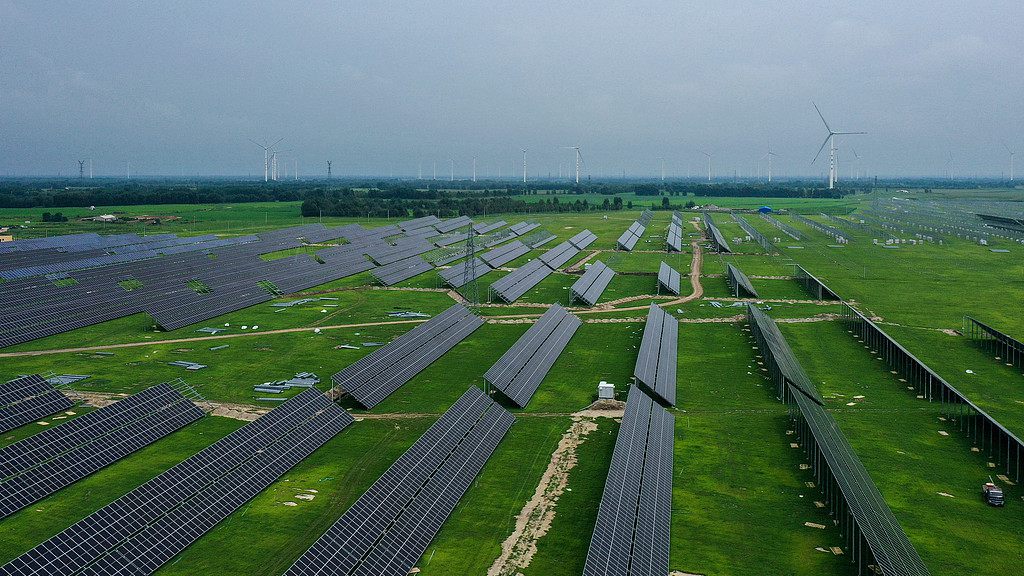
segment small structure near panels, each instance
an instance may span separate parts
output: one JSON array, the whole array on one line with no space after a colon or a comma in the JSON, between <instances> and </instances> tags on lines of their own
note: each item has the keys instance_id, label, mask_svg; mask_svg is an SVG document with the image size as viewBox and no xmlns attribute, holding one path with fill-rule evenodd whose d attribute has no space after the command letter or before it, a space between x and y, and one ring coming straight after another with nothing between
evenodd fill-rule
<instances>
[{"instance_id":1,"label":"small structure near panels","mask_svg":"<svg viewBox=\"0 0 1024 576\"><path fill-rule=\"evenodd\" d=\"M584 302L589 306L594 306L611 281L615 274L613 270L600 261L597 261L590 265L586 272L571 286L570 291L571 300L580 300Z\"/></svg>"},{"instance_id":2,"label":"small structure near panels","mask_svg":"<svg viewBox=\"0 0 1024 576\"><path fill-rule=\"evenodd\" d=\"M555 303L485 374L484 378L487 383L499 390L519 407L525 407L552 366L564 349L581 324L580 320Z\"/></svg>"},{"instance_id":3,"label":"small structure near panels","mask_svg":"<svg viewBox=\"0 0 1024 576\"><path fill-rule=\"evenodd\" d=\"M680 295L680 281L681 277L679 272L672 268L666 263L662 261L659 268L658 277L658 292L660 293L662 289L672 294L676 295Z\"/></svg>"},{"instance_id":4,"label":"small structure near panels","mask_svg":"<svg viewBox=\"0 0 1024 576\"><path fill-rule=\"evenodd\" d=\"M678 322L675 318L655 304L651 304L634 372L636 381L662 402L674 406L676 401L676 375L678 336Z\"/></svg>"},{"instance_id":5,"label":"small structure near panels","mask_svg":"<svg viewBox=\"0 0 1024 576\"><path fill-rule=\"evenodd\" d=\"M726 275L727 281L735 297L740 297L740 291L746 292L751 297L755 298L759 297L748 277L735 266L731 263L727 263L727 271Z\"/></svg>"}]
</instances>

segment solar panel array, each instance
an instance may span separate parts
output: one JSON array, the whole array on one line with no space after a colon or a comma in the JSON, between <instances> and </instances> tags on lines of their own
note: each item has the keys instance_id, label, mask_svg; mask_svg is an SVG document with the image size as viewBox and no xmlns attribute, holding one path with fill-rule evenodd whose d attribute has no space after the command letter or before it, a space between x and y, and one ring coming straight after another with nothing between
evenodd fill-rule
<instances>
[{"instance_id":1,"label":"solar panel array","mask_svg":"<svg viewBox=\"0 0 1024 576\"><path fill-rule=\"evenodd\" d=\"M1 575L150 574L181 551L352 422L353 418L317 390L309 389L290 399L267 414L228 435L0 568Z\"/></svg>"},{"instance_id":2,"label":"solar panel array","mask_svg":"<svg viewBox=\"0 0 1024 576\"><path fill-rule=\"evenodd\" d=\"M839 296L830 289L819 279L813 275L801 266L797 265L795 278L816 300L840 300Z\"/></svg>"},{"instance_id":3,"label":"solar panel array","mask_svg":"<svg viewBox=\"0 0 1024 576\"><path fill-rule=\"evenodd\" d=\"M546 230L537 230L526 235L520 237L520 239L523 243L532 248L537 248L554 240L558 237Z\"/></svg>"},{"instance_id":4,"label":"solar panel array","mask_svg":"<svg viewBox=\"0 0 1024 576\"><path fill-rule=\"evenodd\" d=\"M439 274L448 285L454 288L459 288L465 284L481 277L492 270L484 261L479 258L472 258L474 259L464 261L447 269L439 271ZM467 279L467 270L471 271Z\"/></svg>"},{"instance_id":5,"label":"solar panel array","mask_svg":"<svg viewBox=\"0 0 1024 576\"><path fill-rule=\"evenodd\" d=\"M534 324L517 341L483 376L486 381L499 390L519 407L525 407L582 322L556 303Z\"/></svg>"},{"instance_id":6,"label":"solar panel array","mask_svg":"<svg viewBox=\"0 0 1024 576\"><path fill-rule=\"evenodd\" d=\"M553 270L558 269L579 253L580 250L567 241L561 243L550 249L540 256L539 260L543 262Z\"/></svg>"},{"instance_id":7,"label":"solar panel array","mask_svg":"<svg viewBox=\"0 0 1024 576\"><path fill-rule=\"evenodd\" d=\"M671 315L653 303L649 310L634 372L636 380L663 402L673 406L676 402L676 374L678 347L678 321Z\"/></svg>"},{"instance_id":8,"label":"solar panel array","mask_svg":"<svg viewBox=\"0 0 1024 576\"><path fill-rule=\"evenodd\" d=\"M512 303L551 274L554 271L538 259L534 259L491 284L490 289L500 298L507 303Z\"/></svg>"},{"instance_id":9,"label":"solar panel array","mask_svg":"<svg viewBox=\"0 0 1024 576\"><path fill-rule=\"evenodd\" d=\"M733 213L732 216L739 226L768 253L778 253L779 251L771 241L755 228L741 215Z\"/></svg>"},{"instance_id":10,"label":"solar panel array","mask_svg":"<svg viewBox=\"0 0 1024 576\"><path fill-rule=\"evenodd\" d=\"M597 236L588 229L586 229L569 238L568 242L580 250L584 249L596 240Z\"/></svg>"},{"instance_id":11,"label":"solar panel array","mask_svg":"<svg viewBox=\"0 0 1024 576\"><path fill-rule=\"evenodd\" d=\"M57 412L71 408L75 404L51 384L38 375L29 375L12 380L0 386L0 433L4 433Z\"/></svg>"},{"instance_id":12,"label":"solar panel array","mask_svg":"<svg viewBox=\"0 0 1024 576\"><path fill-rule=\"evenodd\" d=\"M730 247L714 222L710 214L704 211L703 216L703 220L715 249L718 252L732 252Z\"/></svg>"},{"instance_id":13,"label":"solar panel array","mask_svg":"<svg viewBox=\"0 0 1024 576\"><path fill-rule=\"evenodd\" d=\"M646 226L638 221L635 221L617 240L617 248L626 251L632 251L636 244L640 239L646 230Z\"/></svg>"},{"instance_id":14,"label":"solar panel array","mask_svg":"<svg viewBox=\"0 0 1024 576\"><path fill-rule=\"evenodd\" d=\"M436 224L433 226L439 233L448 233L454 230L472 225L473 221L467 216L461 216L455 218L449 219Z\"/></svg>"},{"instance_id":15,"label":"solar panel array","mask_svg":"<svg viewBox=\"0 0 1024 576\"><path fill-rule=\"evenodd\" d=\"M658 280L659 290L663 289L672 294L680 295L680 281L681 277L679 272L672 268L666 262L661 262L658 275Z\"/></svg>"},{"instance_id":16,"label":"solar panel array","mask_svg":"<svg viewBox=\"0 0 1024 576\"><path fill-rule=\"evenodd\" d=\"M803 236L801 232L777 219L769 214L762 212L761 217L768 222L795 240L802 240Z\"/></svg>"},{"instance_id":17,"label":"solar panel array","mask_svg":"<svg viewBox=\"0 0 1024 576\"><path fill-rule=\"evenodd\" d=\"M758 347L769 360L769 375L778 385L778 397L783 400L789 390L787 384L798 390L818 404L823 404L823 400L818 391L796 358L784 337L773 320L768 315L753 304L747 304L748 316L752 330L758 342Z\"/></svg>"},{"instance_id":18,"label":"solar panel array","mask_svg":"<svg viewBox=\"0 0 1024 576\"><path fill-rule=\"evenodd\" d=\"M423 434L289 569L285 576L344 575L381 576L406 576L423 554L515 420L511 414L475 387L470 389Z\"/></svg>"},{"instance_id":19,"label":"solar panel array","mask_svg":"<svg viewBox=\"0 0 1024 576\"><path fill-rule=\"evenodd\" d=\"M408 238L402 237L395 241L394 245L388 244L378 244L371 247L366 250L366 254L378 265L383 266L409 257L421 255L434 249L435 247L431 242L419 237L414 237Z\"/></svg>"},{"instance_id":20,"label":"solar panel array","mask_svg":"<svg viewBox=\"0 0 1024 576\"><path fill-rule=\"evenodd\" d=\"M816 221L799 214L793 213L792 217L804 224L828 236L833 237L836 241L841 243L849 241L850 235L843 231L831 226Z\"/></svg>"},{"instance_id":21,"label":"solar panel array","mask_svg":"<svg viewBox=\"0 0 1024 576\"><path fill-rule=\"evenodd\" d=\"M534 221L523 221L511 226L510 228L517 236L521 237L527 234L535 229L540 227L540 224Z\"/></svg>"},{"instance_id":22,"label":"solar panel array","mask_svg":"<svg viewBox=\"0 0 1024 576\"><path fill-rule=\"evenodd\" d=\"M431 228L437 224L441 223L441 220L436 216L433 215L424 217L399 222L397 225L402 231L419 230L430 227Z\"/></svg>"},{"instance_id":23,"label":"solar panel array","mask_svg":"<svg viewBox=\"0 0 1024 576\"><path fill-rule=\"evenodd\" d=\"M530 248L518 240L517 240L489 251L481 255L481 259L494 269L502 266L529 252Z\"/></svg>"},{"instance_id":24,"label":"solar panel array","mask_svg":"<svg viewBox=\"0 0 1024 576\"><path fill-rule=\"evenodd\" d=\"M669 226L666 239L667 252L668 251L682 252L682 228L681 221L677 221L677 216L673 215L673 219Z\"/></svg>"},{"instance_id":25,"label":"solar panel array","mask_svg":"<svg viewBox=\"0 0 1024 576\"><path fill-rule=\"evenodd\" d=\"M170 385L160 384L123 401L99 410L81 425L75 420L5 448L0 456L6 474L0 484L0 518L4 518L33 503L127 456L203 416L204 412Z\"/></svg>"},{"instance_id":26,"label":"solar panel array","mask_svg":"<svg viewBox=\"0 0 1024 576\"><path fill-rule=\"evenodd\" d=\"M422 273L432 270L433 266L418 255L401 260L396 261L384 266L373 269L371 273L382 285L389 286L416 276Z\"/></svg>"},{"instance_id":27,"label":"solar panel array","mask_svg":"<svg viewBox=\"0 0 1024 576\"><path fill-rule=\"evenodd\" d=\"M586 272L571 286L570 291L571 298L574 300L581 300L590 306L594 306L597 302L613 278L616 272L599 260L590 265Z\"/></svg>"},{"instance_id":28,"label":"solar panel array","mask_svg":"<svg viewBox=\"0 0 1024 576\"><path fill-rule=\"evenodd\" d=\"M333 384L347 392L365 408L372 408L436 360L483 324L483 320L461 305L457 304L333 375Z\"/></svg>"},{"instance_id":29,"label":"solar panel array","mask_svg":"<svg viewBox=\"0 0 1024 576\"><path fill-rule=\"evenodd\" d=\"M727 271L726 275L727 281L733 292L735 297L739 298L741 290L745 292L752 297L757 298L758 294L749 279L744 273L731 263L727 263Z\"/></svg>"},{"instance_id":30,"label":"solar panel array","mask_svg":"<svg viewBox=\"0 0 1024 576\"><path fill-rule=\"evenodd\" d=\"M583 572L584 576L630 575L635 576L663 576L669 573L670 533L672 506L672 482L674 435L674 416L635 386L630 389L622 422L618 433Z\"/></svg>"},{"instance_id":31,"label":"solar panel array","mask_svg":"<svg viewBox=\"0 0 1024 576\"><path fill-rule=\"evenodd\" d=\"M492 223L477 223L473 225L472 230L478 234L486 234L501 228L507 225L507 221L500 220Z\"/></svg>"}]
</instances>

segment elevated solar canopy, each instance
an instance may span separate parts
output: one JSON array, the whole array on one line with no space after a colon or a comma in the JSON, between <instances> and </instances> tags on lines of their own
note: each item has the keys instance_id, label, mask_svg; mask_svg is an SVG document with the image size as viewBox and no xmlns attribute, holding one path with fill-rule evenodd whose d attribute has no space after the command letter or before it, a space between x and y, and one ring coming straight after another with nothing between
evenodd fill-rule
<instances>
[{"instance_id":1,"label":"elevated solar canopy","mask_svg":"<svg viewBox=\"0 0 1024 576\"><path fill-rule=\"evenodd\" d=\"M364 407L369 409L374 407L482 325L484 321L461 305L456 304L428 321L420 325L333 375L332 380L335 386L347 392Z\"/></svg>"},{"instance_id":2,"label":"elevated solar canopy","mask_svg":"<svg viewBox=\"0 0 1024 576\"><path fill-rule=\"evenodd\" d=\"M617 240L617 248L626 251L632 251L635 246L646 230L646 226L638 221L635 221Z\"/></svg>"},{"instance_id":3,"label":"elevated solar canopy","mask_svg":"<svg viewBox=\"0 0 1024 576\"><path fill-rule=\"evenodd\" d=\"M573 300L580 300L591 306L595 305L613 278L616 272L599 260L590 265L584 274L570 287L570 295Z\"/></svg>"},{"instance_id":4,"label":"elevated solar canopy","mask_svg":"<svg viewBox=\"0 0 1024 576\"><path fill-rule=\"evenodd\" d=\"M579 253L580 250L567 241L561 243L547 251L538 258L553 270L558 269L565 264Z\"/></svg>"},{"instance_id":5,"label":"elevated solar canopy","mask_svg":"<svg viewBox=\"0 0 1024 576\"><path fill-rule=\"evenodd\" d=\"M538 259L534 259L491 284L490 290L502 300L507 303L512 303L551 274L553 270Z\"/></svg>"},{"instance_id":6,"label":"elevated solar canopy","mask_svg":"<svg viewBox=\"0 0 1024 576\"><path fill-rule=\"evenodd\" d=\"M661 262L658 275L658 286L659 292L663 289L671 294L680 295L680 273L671 267L666 262Z\"/></svg>"},{"instance_id":7,"label":"elevated solar canopy","mask_svg":"<svg viewBox=\"0 0 1024 576\"><path fill-rule=\"evenodd\" d=\"M835 420L825 407L818 391L808 378L772 319L750 303L748 310L751 329L755 339L768 362L770 374L780 387L779 398L798 409L790 414L796 422L798 444L804 451L817 479L818 488L829 497L830 514L846 529L847 551L852 552L860 574L874 566L881 574L903 576L927 576L929 572Z\"/></svg>"},{"instance_id":8,"label":"elevated solar canopy","mask_svg":"<svg viewBox=\"0 0 1024 576\"><path fill-rule=\"evenodd\" d=\"M534 324L517 341L484 375L484 379L520 407L525 407L536 391L544 378L581 324L580 320L556 303Z\"/></svg>"},{"instance_id":9,"label":"elevated solar canopy","mask_svg":"<svg viewBox=\"0 0 1024 576\"><path fill-rule=\"evenodd\" d=\"M597 239L596 235L588 229L586 229L569 238L568 242L580 250L584 249Z\"/></svg>"},{"instance_id":10,"label":"elevated solar canopy","mask_svg":"<svg viewBox=\"0 0 1024 576\"><path fill-rule=\"evenodd\" d=\"M0 520L109 465L164 437L203 416L204 412L170 384L160 384L101 409L6 447L0 453L0 465L4 471L0 483Z\"/></svg>"},{"instance_id":11,"label":"elevated solar canopy","mask_svg":"<svg viewBox=\"0 0 1024 576\"><path fill-rule=\"evenodd\" d=\"M734 296L739 298L741 291L752 297L757 298L758 294L752 285L749 279L744 273L731 263L727 263L727 268L726 275L727 281L733 292Z\"/></svg>"},{"instance_id":12,"label":"elevated solar canopy","mask_svg":"<svg viewBox=\"0 0 1024 576\"><path fill-rule=\"evenodd\" d=\"M307 389L266 414L238 429L121 497L0 568L0 574L23 575L111 574L150 574L182 551L324 443L353 422L352 417L316 389Z\"/></svg>"},{"instance_id":13,"label":"elevated solar canopy","mask_svg":"<svg viewBox=\"0 0 1024 576\"><path fill-rule=\"evenodd\" d=\"M634 385L629 392L624 415L617 436L583 572L584 576L630 575L635 576L665 576L669 571L670 535L671 524L674 436L674 416Z\"/></svg>"},{"instance_id":14,"label":"elevated solar canopy","mask_svg":"<svg viewBox=\"0 0 1024 576\"><path fill-rule=\"evenodd\" d=\"M0 433L4 433L47 416L73 407L74 403L47 381L37 374L17 378L0 385Z\"/></svg>"},{"instance_id":15,"label":"elevated solar canopy","mask_svg":"<svg viewBox=\"0 0 1024 576\"><path fill-rule=\"evenodd\" d=\"M514 416L473 386L427 430L286 572L286 576L354 575L371 576L406 576L426 551L430 543L458 504L515 420Z\"/></svg>"},{"instance_id":16,"label":"elevated solar canopy","mask_svg":"<svg viewBox=\"0 0 1024 576\"><path fill-rule=\"evenodd\" d=\"M731 252L731 248L715 224L710 214L704 211L703 216L703 220L709 236L716 252Z\"/></svg>"},{"instance_id":17,"label":"elevated solar canopy","mask_svg":"<svg viewBox=\"0 0 1024 576\"><path fill-rule=\"evenodd\" d=\"M518 240L516 240L489 251L481 255L481 259L493 268L497 268L506 264L528 253L531 249Z\"/></svg>"},{"instance_id":18,"label":"elevated solar canopy","mask_svg":"<svg viewBox=\"0 0 1024 576\"><path fill-rule=\"evenodd\" d=\"M389 286L413 277L433 269L432 265L419 256L412 256L412 257L394 262L384 266L371 270L371 273L382 285Z\"/></svg>"},{"instance_id":19,"label":"elevated solar canopy","mask_svg":"<svg viewBox=\"0 0 1024 576\"><path fill-rule=\"evenodd\" d=\"M458 288L483 276L492 270L484 261L479 258L472 258L474 259L464 261L447 269L440 270L439 274L445 282L445 283L454 288Z\"/></svg>"},{"instance_id":20,"label":"elevated solar canopy","mask_svg":"<svg viewBox=\"0 0 1024 576\"><path fill-rule=\"evenodd\" d=\"M678 339L678 320L653 303L650 307L634 371L635 380L662 402L671 405L676 405L676 375Z\"/></svg>"}]
</instances>

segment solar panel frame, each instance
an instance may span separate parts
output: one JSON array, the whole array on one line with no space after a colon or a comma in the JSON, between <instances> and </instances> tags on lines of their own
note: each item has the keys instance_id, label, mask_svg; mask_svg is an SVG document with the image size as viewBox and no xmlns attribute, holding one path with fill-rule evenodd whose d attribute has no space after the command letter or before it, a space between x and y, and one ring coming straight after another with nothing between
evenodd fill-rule
<instances>
[{"instance_id":1,"label":"solar panel frame","mask_svg":"<svg viewBox=\"0 0 1024 576\"><path fill-rule=\"evenodd\" d=\"M662 261L659 268L658 279L659 287L675 295L680 295L680 287L681 277L680 273L663 261Z\"/></svg>"},{"instance_id":2,"label":"solar panel frame","mask_svg":"<svg viewBox=\"0 0 1024 576\"><path fill-rule=\"evenodd\" d=\"M581 300L589 306L594 306L597 302L615 275L613 270L600 261L595 261L585 272L570 288L570 295L573 300Z\"/></svg>"}]
</instances>

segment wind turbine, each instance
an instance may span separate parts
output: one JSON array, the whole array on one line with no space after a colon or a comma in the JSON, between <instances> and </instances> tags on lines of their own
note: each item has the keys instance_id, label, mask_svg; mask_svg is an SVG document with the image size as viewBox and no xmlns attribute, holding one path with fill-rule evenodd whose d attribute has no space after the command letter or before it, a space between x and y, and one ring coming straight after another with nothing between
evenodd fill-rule
<instances>
[{"instance_id":1,"label":"wind turbine","mask_svg":"<svg viewBox=\"0 0 1024 576\"><path fill-rule=\"evenodd\" d=\"M706 156L707 160L707 171L708 177L707 175L708 182L712 182L712 154L705 151L701 151L702 154Z\"/></svg>"},{"instance_id":2,"label":"wind turbine","mask_svg":"<svg viewBox=\"0 0 1024 576\"><path fill-rule=\"evenodd\" d=\"M578 186L580 179L581 165L582 161L581 152L581 148L578 144L577 146L564 146L563 148L567 149L571 149L575 151L575 181Z\"/></svg>"},{"instance_id":3,"label":"wind turbine","mask_svg":"<svg viewBox=\"0 0 1024 576\"><path fill-rule=\"evenodd\" d=\"M770 140L769 140L767 153L762 157L762 160L767 159L767 180L769 184L772 182L772 163L773 157L777 156L777 154L773 152L771 145Z\"/></svg>"},{"instance_id":4,"label":"wind turbine","mask_svg":"<svg viewBox=\"0 0 1024 576\"><path fill-rule=\"evenodd\" d=\"M855 174L855 179L859 179L861 175L861 171L860 166L861 162L861 158L854 148L851 145L851 150L855 157L856 161Z\"/></svg>"},{"instance_id":5,"label":"wind turbine","mask_svg":"<svg viewBox=\"0 0 1024 576\"><path fill-rule=\"evenodd\" d=\"M265 144L261 144L251 139L249 141L263 149L265 154L264 163L264 170L265 182L269 181L270 155L270 151L279 143L284 139L280 138L273 144L269 145Z\"/></svg>"},{"instance_id":6,"label":"wind turbine","mask_svg":"<svg viewBox=\"0 0 1024 576\"><path fill-rule=\"evenodd\" d=\"M472 160L472 181L475 183L477 180L476 171L476 167L477 157L473 155Z\"/></svg>"},{"instance_id":7,"label":"wind turbine","mask_svg":"<svg viewBox=\"0 0 1024 576\"><path fill-rule=\"evenodd\" d=\"M664 182L665 180L665 158L663 157L659 157L659 159L661 163L661 181Z\"/></svg>"},{"instance_id":8,"label":"wind turbine","mask_svg":"<svg viewBox=\"0 0 1024 576\"><path fill-rule=\"evenodd\" d=\"M829 145L829 189L834 189L836 183L838 179L838 174L836 160L836 153L835 136L840 135L857 135L866 134L866 132L838 132L831 129L831 128L816 105L812 102L814 107L826 128L829 133L812 161L814 163L826 145Z\"/></svg>"},{"instance_id":9,"label":"wind turbine","mask_svg":"<svg viewBox=\"0 0 1024 576\"><path fill-rule=\"evenodd\" d=\"M523 179L524 185L527 181L527 156L526 158L527 149L523 148L521 151L523 155L523 160L522 164L523 170Z\"/></svg>"},{"instance_id":10,"label":"wind turbine","mask_svg":"<svg viewBox=\"0 0 1024 576\"><path fill-rule=\"evenodd\" d=\"M1014 181L1014 163L1015 151L1009 148L1007 144L1003 141L1003 146L1009 154L1010 164L1010 175L1009 179L1011 182Z\"/></svg>"},{"instance_id":11,"label":"wind turbine","mask_svg":"<svg viewBox=\"0 0 1024 576\"><path fill-rule=\"evenodd\" d=\"M952 181L954 173L953 166L954 168L954 161L953 156L951 150L948 154L948 158L946 164L947 177Z\"/></svg>"}]
</instances>

